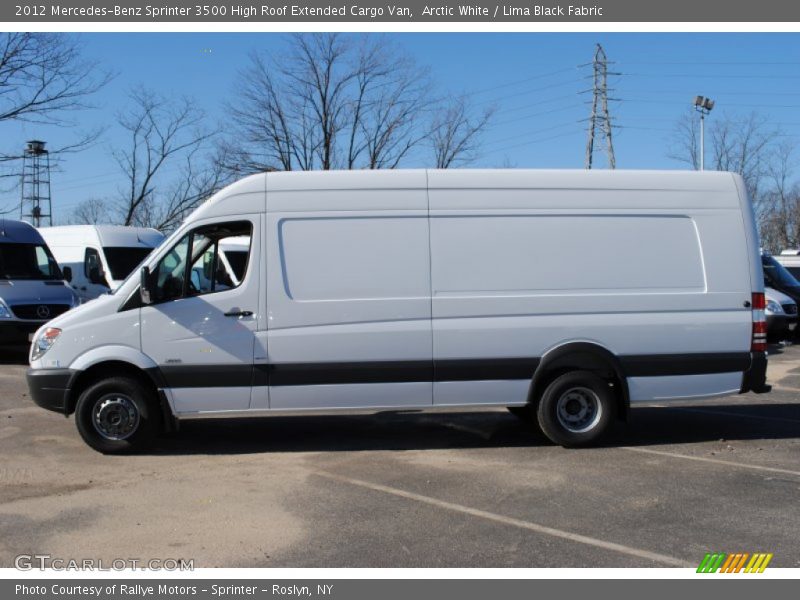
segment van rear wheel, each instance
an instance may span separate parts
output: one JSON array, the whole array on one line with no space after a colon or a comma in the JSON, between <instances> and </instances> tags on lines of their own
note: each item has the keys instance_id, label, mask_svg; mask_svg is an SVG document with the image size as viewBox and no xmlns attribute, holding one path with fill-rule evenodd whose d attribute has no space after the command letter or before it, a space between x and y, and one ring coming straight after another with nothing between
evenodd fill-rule
<instances>
[{"instance_id":1,"label":"van rear wheel","mask_svg":"<svg viewBox=\"0 0 800 600\"><path fill-rule=\"evenodd\" d=\"M612 425L616 410L615 397L606 381L593 373L586 371L572 371L557 377L546 387L538 403L537 410L537 419L542 430L551 441L565 447L576 447L588 445L598 440Z\"/></svg>"},{"instance_id":2,"label":"van rear wheel","mask_svg":"<svg viewBox=\"0 0 800 600\"><path fill-rule=\"evenodd\" d=\"M81 393L76 406L75 415L78 431L86 443L97 451L108 454L120 454L144 450L148 447L160 429L160 415L154 393L136 379L131 377L118 376L102 380L93 384Z\"/></svg>"}]
</instances>

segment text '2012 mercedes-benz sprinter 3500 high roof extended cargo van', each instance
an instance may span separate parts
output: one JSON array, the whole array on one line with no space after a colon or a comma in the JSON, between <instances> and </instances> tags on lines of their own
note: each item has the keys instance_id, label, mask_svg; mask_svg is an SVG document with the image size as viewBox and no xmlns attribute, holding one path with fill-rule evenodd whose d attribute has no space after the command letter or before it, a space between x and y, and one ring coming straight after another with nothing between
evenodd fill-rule
<instances>
[{"instance_id":1,"label":"text '2012 mercedes-benz sprinter 3500 high roof extended cargo van'","mask_svg":"<svg viewBox=\"0 0 800 600\"><path fill-rule=\"evenodd\" d=\"M504 406L535 419L550 440L569 447L591 443L627 412L630 403L706 397L767 390L763 276L754 217L740 178L730 173L500 170L394 171L272 173L253 175L220 191L198 208L115 292L82 306L39 330L32 346L28 381L34 402L74 417L86 443L105 453L143 448L158 431L185 419L209 416L248 416L280 411L394 409L464 406ZM234 239L248 250L243 276L233 278L220 262L220 249Z\"/></svg>"}]
</instances>

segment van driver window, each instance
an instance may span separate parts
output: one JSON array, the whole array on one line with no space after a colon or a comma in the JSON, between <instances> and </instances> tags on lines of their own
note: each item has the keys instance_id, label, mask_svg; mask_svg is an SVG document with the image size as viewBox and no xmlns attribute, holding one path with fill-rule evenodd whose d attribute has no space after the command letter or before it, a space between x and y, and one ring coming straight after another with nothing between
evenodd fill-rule
<instances>
[{"instance_id":1,"label":"van driver window","mask_svg":"<svg viewBox=\"0 0 800 600\"><path fill-rule=\"evenodd\" d=\"M193 296L230 290L241 284L241 280L221 249L234 238L238 248L246 251L249 258L252 227L251 222L233 222L199 228L180 239L169 253L162 258L156 270L156 279L155 302L162 302L182 297ZM187 262L190 266L187 270Z\"/></svg>"}]
</instances>

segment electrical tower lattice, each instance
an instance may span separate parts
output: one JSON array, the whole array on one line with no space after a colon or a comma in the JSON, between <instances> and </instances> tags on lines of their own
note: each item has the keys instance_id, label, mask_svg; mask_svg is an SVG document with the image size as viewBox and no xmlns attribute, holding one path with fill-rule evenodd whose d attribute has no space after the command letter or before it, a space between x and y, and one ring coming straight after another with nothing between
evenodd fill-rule
<instances>
[{"instance_id":1,"label":"electrical tower lattice","mask_svg":"<svg viewBox=\"0 0 800 600\"><path fill-rule=\"evenodd\" d=\"M37 140L32 140L27 142L23 157L21 193L20 218L37 228L44 225L52 225L52 211L51 198L49 153L45 148L45 142Z\"/></svg>"},{"instance_id":2,"label":"electrical tower lattice","mask_svg":"<svg viewBox=\"0 0 800 600\"><path fill-rule=\"evenodd\" d=\"M615 169L616 165L612 134L612 122L609 110L609 101L614 99L609 97L608 76L621 74L608 71L609 62L601 45L597 43L594 60L585 66L591 66L593 70L593 87L591 91L593 96L591 103L592 109L588 131L585 161L585 169L592 169L595 149L600 137L605 145L605 151L609 168Z\"/></svg>"}]
</instances>

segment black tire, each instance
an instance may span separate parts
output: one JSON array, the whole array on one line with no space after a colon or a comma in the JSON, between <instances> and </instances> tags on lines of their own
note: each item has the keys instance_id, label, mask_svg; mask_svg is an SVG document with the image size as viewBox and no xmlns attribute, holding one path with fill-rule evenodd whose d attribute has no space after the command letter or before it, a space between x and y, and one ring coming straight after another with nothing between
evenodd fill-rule
<instances>
[{"instance_id":1,"label":"black tire","mask_svg":"<svg viewBox=\"0 0 800 600\"><path fill-rule=\"evenodd\" d=\"M161 416L156 397L150 389L133 377L115 376L94 383L81 393L76 405L75 416L77 428L84 441L94 449L105 454L121 454L141 451L148 448L160 430ZM105 428L106 436L100 431Z\"/></svg>"},{"instance_id":2,"label":"black tire","mask_svg":"<svg viewBox=\"0 0 800 600\"><path fill-rule=\"evenodd\" d=\"M616 398L607 381L589 371L572 371L561 375L548 384L539 400L536 412L539 425L544 434L553 442L564 447L576 447L589 445L602 437L612 426L616 413Z\"/></svg>"}]
</instances>

